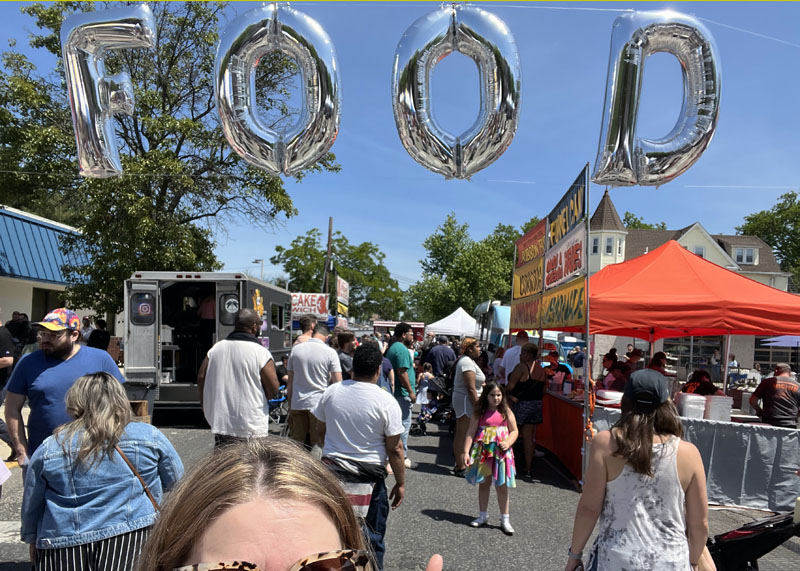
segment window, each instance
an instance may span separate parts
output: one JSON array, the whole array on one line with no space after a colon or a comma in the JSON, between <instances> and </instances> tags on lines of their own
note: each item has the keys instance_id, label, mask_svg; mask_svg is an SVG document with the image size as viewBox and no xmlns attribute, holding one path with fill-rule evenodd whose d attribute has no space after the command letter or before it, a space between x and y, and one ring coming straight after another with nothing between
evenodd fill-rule
<instances>
[{"instance_id":1,"label":"window","mask_svg":"<svg viewBox=\"0 0 800 571\"><path fill-rule=\"evenodd\" d=\"M620 256L623 254L623 242L621 238L617 240L617 255Z\"/></svg>"},{"instance_id":2,"label":"window","mask_svg":"<svg viewBox=\"0 0 800 571\"><path fill-rule=\"evenodd\" d=\"M607 237L606 240L605 250L605 254L609 255L613 254L613 245L614 241L613 237Z\"/></svg>"},{"instance_id":3,"label":"window","mask_svg":"<svg viewBox=\"0 0 800 571\"><path fill-rule=\"evenodd\" d=\"M594 254L598 254L599 248L599 238L596 237L592 239L592 248L591 253Z\"/></svg>"},{"instance_id":4,"label":"window","mask_svg":"<svg viewBox=\"0 0 800 571\"><path fill-rule=\"evenodd\" d=\"M735 260L737 263L750 264L755 264L755 248L738 248L738 246L735 250Z\"/></svg>"},{"instance_id":5,"label":"window","mask_svg":"<svg viewBox=\"0 0 800 571\"><path fill-rule=\"evenodd\" d=\"M149 293L133 293L130 298L130 315L131 323L135 325L140 325L144 326L151 325L155 322L155 297Z\"/></svg>"},{"instance_id":6,"label":"window","mask_svg":"<svg viewBox=\"0 0 800 571\"><path fill-rule=\"evenodd\" d=\"M235 315L239 310L239 299L237 294L224 294L219 297L219 322L224 325L234 325L235 321Z\"/></svg>"},{"instance_id":7,"label":"window","mask_svg":"<svg viewBox=\"0 0 800 571\"><path fill-rule=\"evenodd\" d=\"M279 330L283 329L283 317L284 319L283 309L281 305L275 303L271 303L271 329L275 330Z\"/></svg>"},{"instance_id":8,"label":"window","mask_svg":"<svg viewBox=\"0 0 800 571\"><path fill-rule=\"evenodd\" d=\"M694 254L698 256L704 258L704 246L694 246Z\"/></svg>"}]
</instances>

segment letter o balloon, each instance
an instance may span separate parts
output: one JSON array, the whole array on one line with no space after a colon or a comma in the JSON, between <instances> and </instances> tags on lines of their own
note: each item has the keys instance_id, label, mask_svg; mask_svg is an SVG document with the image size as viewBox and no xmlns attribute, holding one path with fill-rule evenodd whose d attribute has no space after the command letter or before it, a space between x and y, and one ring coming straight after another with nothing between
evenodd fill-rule
<instances>
[{"instance_id":1,"label":"letter o balloon","mask_svg":"<svg viewBox=\"0 0 800 571\"><path fill-rule=\"evenodd\" d=\"M287 6L270 4L243 14L230 23L221 34L215 62L215 97L223 133L233 150L250 164L276 174L292 175L312 165L326 154L335 141L339 128L341 101L337 59L332 41L323 28L314 20L305 14ZM299 122L284 130L276 130L266 125L257 115L254 75L261 57L273 51L280 51L297 62L301 75L302 110Z\"/></svg>"},{"instance_id":2,"label":"letter o balloon","mask_svg":"<svg viewBox=\"0 0 800 571\"><path fill-rule=\"evenodd\" d=\"M657 186L672 180L690 168L699 158L710 143L716 127L720 107L721 70L712 34L693 17L669 11L625 14L616 19L613 26L603 117L598 152L592 177L595 183L616 186L646 185ZM681 64L684 86L682 108L676 123L670 132L660 139L649 140L637 136L636 127L644 65L648 56L657 52L666 52L675 56Z\"/></svg>"},{"instance_id":3,"label":"letter o balloon","mask_svg":"<svg viewBox=\"0 0 800 571\"><path fill-rule=\"evenodd\" d=\"M521 69L517 47L511 32L504 22L492 14L477 7L456 5L443 7L420 18L404 33L395 52L392 81L393 111L400 140L413 159L426 168L448 178L467 179L499 158L512 143L519 121ZM455 50L473 59L478 66L480 87L480 110L475 123L461 135L452 135L441 128L432 115L430 92L430 76L435 65Z\"/></svg>"}]
</instances>

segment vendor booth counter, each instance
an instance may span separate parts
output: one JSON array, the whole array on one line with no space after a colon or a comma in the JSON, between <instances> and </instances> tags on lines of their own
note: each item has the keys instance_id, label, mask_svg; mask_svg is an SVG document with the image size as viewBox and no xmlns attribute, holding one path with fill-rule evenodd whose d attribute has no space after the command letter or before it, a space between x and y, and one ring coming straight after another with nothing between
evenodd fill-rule
<instances>
[{"instance_id":1,"label":"vendor booth counter","mask_svg":"<svg viewBox=\"0 0 800 571\"><path fill-rule=\"evenodd\" d=\"M574 401L560 394L546 390L543 399L543 423L536 428L536 443L549 451L554 455L576 480L581 480L582 453L581 446L583 430L583 403Z\"/></svg>"},{"instance_id":2,"label":"vendor booth counter","mask_svg":"<svg viewBox=\"0 0 800 571\"><path fill-rule=\"evenodd\" d=\"M760 424L747 424L700 419L682 418L685 440L695 445L701 454L706 471L708 499L710 504L745 507L773 511L792 510L800 493L800 477L795 472L800 469L800 430L774 427ZM598 431L609 429L620 416L620 410L597 406L593 416L593 425ZM580 454L579 444L574 445Z\"/></svg>"}]
</instances>

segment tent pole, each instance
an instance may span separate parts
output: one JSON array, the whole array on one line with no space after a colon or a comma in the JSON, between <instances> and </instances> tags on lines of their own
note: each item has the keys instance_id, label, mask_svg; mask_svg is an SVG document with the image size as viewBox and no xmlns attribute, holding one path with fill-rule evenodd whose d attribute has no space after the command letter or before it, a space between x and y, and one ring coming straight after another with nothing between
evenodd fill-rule
<instances>
[{"instance_id":1,"label":"tent pole","mask_svg":"<svg viewBox=\"0 0 800 571\"><path fill-rule=\"evenodd\" d=\"M688 372L689 370L693 370L693 351L694 347L693 344L694 336L690 336L690 349L689 364L687 372L687 376L688 376Z\"/></svg>"},{"instance_id":2,"label":"tent pole","mask_svg":"<svg viewBox=\"0 0 800 571\"><path fill-rule=\"evenodd\" d=\"M723 391L727 396L729 391L728 366L728 360L730 352L730 334L724 335L724 343L723 364L722 368L723 378Z\"/></svg>"}]
</instances>

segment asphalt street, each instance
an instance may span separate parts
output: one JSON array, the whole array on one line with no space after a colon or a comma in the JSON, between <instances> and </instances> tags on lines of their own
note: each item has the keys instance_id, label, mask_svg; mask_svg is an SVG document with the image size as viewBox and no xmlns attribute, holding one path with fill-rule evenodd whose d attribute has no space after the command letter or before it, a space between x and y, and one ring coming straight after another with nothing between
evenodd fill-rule
<instances>
[{"instance_id":1,"label":"asphalt street","mask_svg":"<svg viewBox=\"0 0 800 571\"><path fill-rule=\"evenodd\" d=\"M466 571L492 569L563 570L571 535L572 521L579 496L573 485L556 467L553 460L545 458L535 460L534 482L518 481L517 488L511 491L511 521L516 531L513 537L505 536L499 528L499 514L494 493L490 502L490 526L473 530L468 524L477 514L477 489L450 474L452 464L451 439L444 428L429 424L429 435L409 439L410 456L417 464L416 470L407 471L407 500L389 517L385 566L388 571L422 569L432 553L442 553L446 569ZM0 571L20 571L30 569L27 546L19 541L19 515L22 493L21 470L13 467L11 479L4 485L0 502ZM159 415L153 419L176 447L187 468L212 449L212 439L199 414ZM760 561L762 570L800 569L800 540L794 538ZM710 519L712 534L724 532L765 514L753 510L711 510ZM390 488L393 482L391 475L386 486Z\"/></svg>"}]
</instances>

